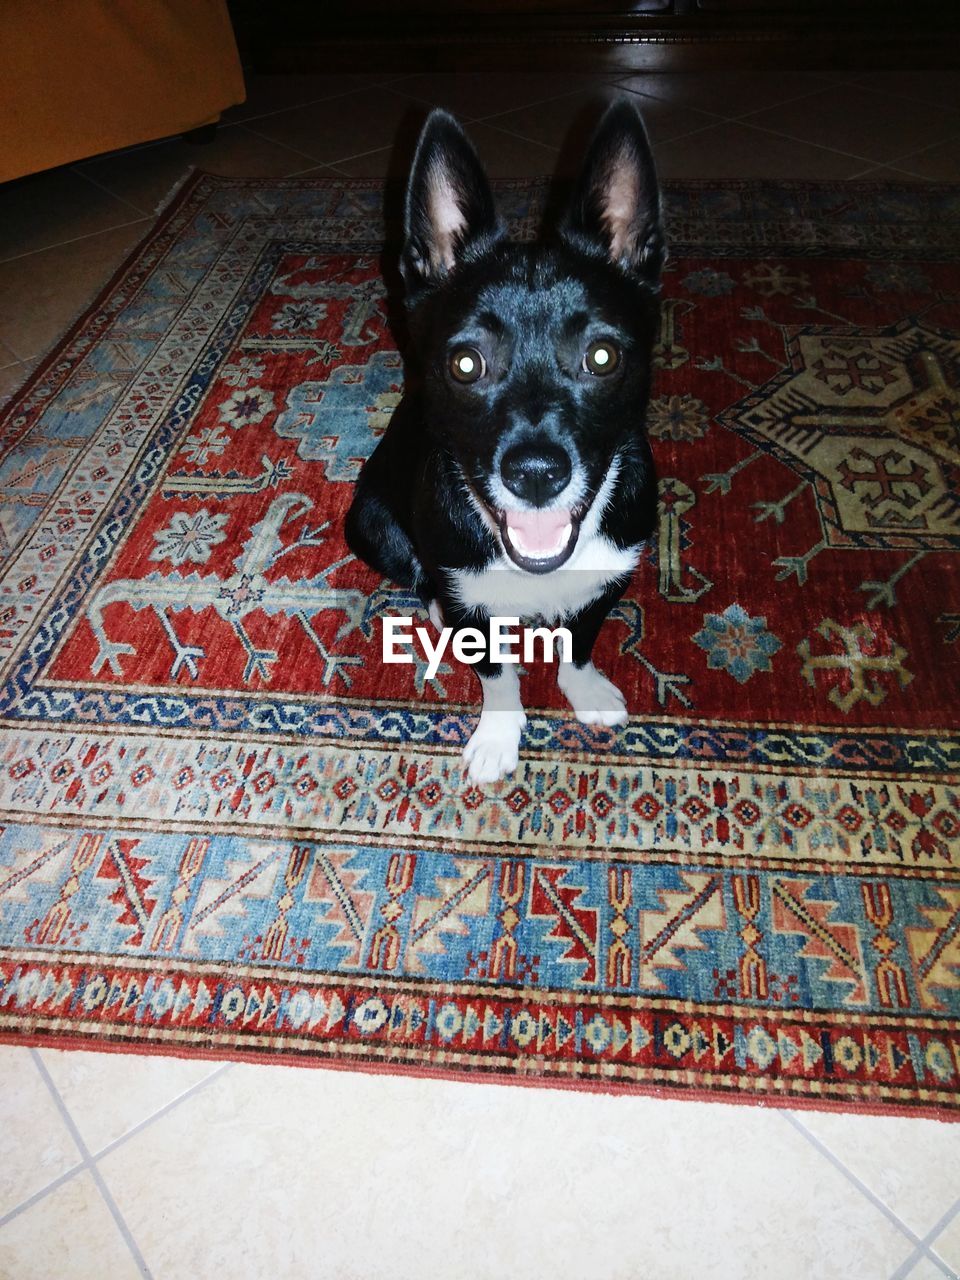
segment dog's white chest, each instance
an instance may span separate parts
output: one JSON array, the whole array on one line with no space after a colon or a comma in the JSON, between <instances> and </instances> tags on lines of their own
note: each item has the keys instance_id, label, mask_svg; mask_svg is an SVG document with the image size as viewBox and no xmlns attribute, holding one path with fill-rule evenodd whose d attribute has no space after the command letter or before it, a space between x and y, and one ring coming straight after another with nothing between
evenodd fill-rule
<instances>
[{"instance_id":1,"label":"dog's white chest","mask_svg":"<svg viewBox=\"0 0 960 1280\"><path fill-rule=\"evenodd\" d=\"M558 622L577 613L596 599L610 582L635 568L640 554L641 547L619 548L597 532L581 538L569 561L560 569L541 575L524 572L503 555L482 571L452 571L454 587L461 603L467 608L480 610L491 616L531 618L540 617L549 622Z\"/></svg>"}]
</instances>

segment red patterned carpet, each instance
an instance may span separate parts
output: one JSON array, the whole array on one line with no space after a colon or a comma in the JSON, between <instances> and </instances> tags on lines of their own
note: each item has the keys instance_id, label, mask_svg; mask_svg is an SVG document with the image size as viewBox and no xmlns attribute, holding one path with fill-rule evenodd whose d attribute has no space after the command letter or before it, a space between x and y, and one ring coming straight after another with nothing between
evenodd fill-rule
<instances>
[{"instance_id":1,"label":"red patterned carpet","mask_svg":"<svg viewBox=\"0 0 960 1280\"><path fill-rule=\"evenodd\" d=\"M388 420L403 383L381 275L381 189L371 182L222 180L199 175L181 193L142 246L7 411L3 425L0 659L0 1036L5 1040L280 1059L309 1063L952 1116L960 1110L960 584L960 188L706 183L668 187L669 260L650 429L662 479L658 536L600 641L597 661L627 693L632 721L621 731L591 731L569 718L546 670L525 676L529 721L517 775L489 788L468 783L459 761L478 701L473 674L450 660L438 671L380 664L380 616L417 607L350 558L340 532L354 477ZM500 184L515 235L531 235L544 193L539 183Z\"/></svg>"}]
</instances>

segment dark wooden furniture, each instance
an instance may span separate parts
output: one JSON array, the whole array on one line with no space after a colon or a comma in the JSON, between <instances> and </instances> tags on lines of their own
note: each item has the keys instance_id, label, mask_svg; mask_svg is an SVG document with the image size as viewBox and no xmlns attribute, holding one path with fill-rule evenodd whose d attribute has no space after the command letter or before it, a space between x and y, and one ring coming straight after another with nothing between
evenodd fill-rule
<instances>
[{"instance_id":1,"label":"dark wooden furniture","mask_svg":"<svg viewBox=\"0 0 960 1280\"><path fill-rule=\"evenodd\" d=\"M230 7L245 64L257 71L420 69L472 69L685 70L753 67L827 69L832 67L897 68L955 67L960 65L960 0L633 0L354 0L337 4L326 0L231 0Z\"/></svg>"}]
</instances>

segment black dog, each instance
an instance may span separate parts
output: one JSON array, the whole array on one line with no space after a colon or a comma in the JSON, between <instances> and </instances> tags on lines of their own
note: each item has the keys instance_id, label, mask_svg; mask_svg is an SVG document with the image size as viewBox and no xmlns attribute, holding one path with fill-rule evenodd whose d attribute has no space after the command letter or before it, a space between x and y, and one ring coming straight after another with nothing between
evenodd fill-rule
<instances>
[{"instance_id":1,"label":"black dog","mask_svg":"<svg viewBox=\"0 0 960 1280\"><path fill-rule=\"evenodd\" d=\"M361 472L345 529L351 550L386 577L415 591L452 629L486 628L488 617L516 616L563 623L572 634L572 661L559 664L558 683L581 722L614 726L627 720L623 694L594 667L590 656L602 622L625 590L656 517L656 476L644 428L664 245L655 168L641 118L633 105L619 101L607 111L590 147L579 182L553 244L524 245L507 242L481 162L457 122L444 111L433 111L421 134L407 191L404 247L401 262L420 384L406 393L385 434ZM476 667L483 687L483 712L463 755L473 781L493 781L516 768L523 716L516 666L492 662L486 653Z\"/></svg>"}]
</instances>

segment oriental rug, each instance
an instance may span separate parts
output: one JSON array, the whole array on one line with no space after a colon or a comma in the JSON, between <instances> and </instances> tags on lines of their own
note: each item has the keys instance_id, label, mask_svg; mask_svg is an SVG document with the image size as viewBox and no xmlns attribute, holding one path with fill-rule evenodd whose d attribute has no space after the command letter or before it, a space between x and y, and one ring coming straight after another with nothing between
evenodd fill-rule
<instances>
[{"instance_id":1,"label":"oriental rug","mask_svg":"<svg viewBox=\"0 0 960 1280\"><path fill-rule=\"evenodd\" d=\"M455 663L383 667L380 618L419 607L349 557L340 529L355 477L402 391L378 184L335 180L245 181L194 175L138 249L3 415L0 630L0 1038L11 1042L197 1054L956 1117L960 1100L960 187L705 183L667 186L670 247L649 428L661 475L659 529L599 644L598 662L627 693L632 718L623 730L589 730L568 717L547 669L525 674L529 720L517 774L493 786L471 785L459 761L479 701L473 673ZM499 184L513 234L533 235L546 193L543 183Z\"/></svg>"}]
</instances>

